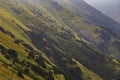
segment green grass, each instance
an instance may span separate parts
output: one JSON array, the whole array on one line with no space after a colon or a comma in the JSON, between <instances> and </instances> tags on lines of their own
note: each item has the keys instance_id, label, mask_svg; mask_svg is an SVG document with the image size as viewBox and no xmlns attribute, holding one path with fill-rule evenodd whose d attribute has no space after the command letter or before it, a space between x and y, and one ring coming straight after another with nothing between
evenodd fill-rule
<instances>
[{"instance_id":1,"label":"green grass","mask_svg":"<svg viewBox=\"0 0 120 80\"><path fill-rule=\"evenodd\" d=\"M103 80L103 79L94 73L92 72L81 64L76 60L74 58L73 61L77 63L77 66L81 69L82 73L82 76L84 80L87 80L88 78L88 77L92 79L93 80Z\"/></svg>"},{"instance_id":2,"label":"green grass","mask_svg":"<svg viewBox=\"0 0 120 80\"><path fill-rule=\"evenodd\" d=\"M99 34L94 33L97 28L97 27L87 23L80 17L73 13L65 9L61 11L54 10L54 6L50 6L49 2L48 0L47 7L46 7L41 3L32 2L32 0L24 3L23 4L24 0L18 1L19 0L11 1L5 0L1 0L0 3L0 27L2 27L6 31L10 31L15 37L16 38L11 38L8 34L4 34L6 33L0 31L0 45L4 46L6 51L6 54L8 49L13 49L17 52L18 56L18 61L20 62L13 63L12 59L7 59L4 54L0 54L0 69L1 67L0 75L6 75L14 78L15 75L15 80L18 80L20 77L17 76L17 71L21 72L24 76L26 80L44 80L48 79L55 80L72 80L76 78L72 75L72 72L80 74L78 78L82 77L85 80L89 77L93 80L99 80L106 79L105 76L108 74L103 70L108 68L112 71L114 68L116 73L112 72L112 78L119 74L119 67L118 63L120 63L116 60L113 60L113 62L106 61L104 56L101 54L92 46L86 42L81 40L82 38L78 36L79 31L81 31L86 37L90 37L96 41L99 42L98 38ZM31 46L33 49L32 51L21 43L17 44L13 41L18 40L23 40L23 42ZM1 62L5 62L7 64L12 64L7 67ZM81 70L82 74L82 76L79 71L78 73L76 67L77 67ZM106 75L103 75L98 72L101 70ZM90 58L91 54L94 58L95 59ZM75 67L71 64L76 63ZM107 79L110 79L110 72L109 75ZM28 55L33 56L29 58L28 59ZM101 63L101 58L103 59L103 63ZM11 74L12 70L15 74ZM46 9L48 8L52 8L50 10ZM77 40L75 39L80 40L80 41L75 41ZM7 71L4 69L8 69ZM102 78L100 77L98 76L102 76ZM93 67L96 66L95 68ZM116 66L115 68L113 67Z\"/></svg>"}]
</instances>

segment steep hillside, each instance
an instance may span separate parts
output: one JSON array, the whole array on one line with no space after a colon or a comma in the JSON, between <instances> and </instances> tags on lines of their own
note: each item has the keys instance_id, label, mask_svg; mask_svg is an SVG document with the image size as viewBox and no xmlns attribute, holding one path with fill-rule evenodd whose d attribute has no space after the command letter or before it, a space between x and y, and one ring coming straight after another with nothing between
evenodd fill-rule
<instances>
[{"instance_id":1,"label":"steep hillside","mask_svg":"<svg viewBox=\"0 0 120 80\"><path fill-rule=\"evenodd\" d=\"M119 56L120 50L119 52L119 47L116 43L115 45L116 41L119 45L120 44L119 41L120 41L118 37L117 38L115 33L116 31L114 28L116 27L117 30L119 30L119 27L120 25L118 24L114 21L110 19L106 16L102 14L98 11L91 7L90 10L88 7L87 9L88 5L89 4L87 4L83 1L82 0L77 2L75 1L73 2L70 0L63 2L65 1L61 1L57 0L58 2L58 3L54 1L49 0L51 1L48 2L47 0L41 1L43 0L40 0L43 6L47 8L47 9L51 14L58 19L64 24L68 26L73 30L74 30L76 34L80 37L81 37L85 39L93 45L97 47L99 49L108 55L114 55L116 58L120 59L120 54ZM102 23L100 19L96 19L96 23L97 21L98 23L103 25L106 27L101 27L101 25L97 26L92 25L91 22L89 22L92 21L91 19L95 16L97 16L102 19L102 22L104 18L104 20L105 20L103 24L103 22ZM86 21L79 16L80 13L81 15L83 12L87 12L83 14L85 16L80 15L83 17L89 18L87 14L91 14L93 16L90 20L90 21L87 21ZM79 11L79 13L78 15L74 10ZM74 5L75 3L79 4L78 6ZM112 24L108 26L106 24ZM71 9L71 8L76 8L72 10ZM79 10L78 9L78 7L80 7ZM117 34L118 36L120 35L118 34ZM117 25L119 26L114 26ZM67 5L64 5L65 4ZM72 6L73 5L75 6ZM105 17L102 17L103 16ZM109 29L106 29L107 28ZM110 30L111 29L113 30ZM119 34L119 31L118 32Z\"/></svg>"},{"instance_id":2,"label":"steep hillside","mask_svg":"<svg viewBox=\"0 0 120 80\"><path fill-rule=\"evenodd\" d=\"M0 10L2 11L0 15L0 51L0 67L1 71L0 75L1 79L5 80L7 79L22 80L23 77L26 80L46 80L50 78L50 79L55 78L60 78L64 80L64 77L61 71L61 75L59 69L52 63L48 60L46 56L32 45L31 41L25 32L30 31L32 30L23 24L25 23L20 23L23 22L19 20L14 16L15 12L11 11L15 9L17 4L12 1L0 1L1 4L4 4L0 6ZM25 13L23 13L30 17L31 17L29 14ZM23 9L24 11L24 8L22 8L17 10L20 11ZM55 72L53 71L57 71L60 73ZM11 6L11 7L9 6L10 4ZM52 69L55 68L55 70ZM21 5L20 7L22 7ZM26 9L25 11L27 11ZM9 14L8 12L9 10ZM17 13L16 15L18 15ZM25 17L24 15L23 17ZM9 8L11 9L8 9Z\"/></svg>"},{"instance_id":3,"label":"steep hillside","mask_svg":"<svg viewBox=\"0 0 120 80\"><path fill-rule=\"evenodd\" d=\"M80 30L80 26L76 26L79 25L83 25L82 29L84 30L84 26L90 26L91 28L90 31L95 30L91 27L98 28L97 27L90 24L85 21L80 17L74 13L64 8L55 2L54 6L60 8L61 13L57 10L55 14L54 11L53 5L49 4L50 3L54 4L54 1L50 0L44 0L42 3L41 0L0 0L0 55L0 75L1 79L6 80L6 79L23 80L21 79L28 80L113 80L111 79L119 80L120 69L120 65L118 61L113 57L110 57L106 56L100 51L94 47L88 42L85 40L83 36L78 36L77 29L73 29L70 25L74 25L76 23L80 21L82 23L75 26ZM70 19L78 19L75 22ZM69 16L73 16L74 17L69 17ZM48 7L46 6L44 5L48 5ZM61 19L65 18L65 20ZM95 36L97 36L96 33Z\"/></svg>"},{"instance_id":4,"label":"steep hillside","mask_svg":"<svg viewBox=\"0 0 120 80\"><path fill-rule=\"evenodd\" d=\"M106 16L99 11L89 5L83 0L66 0L68 1L64 0L55 0L58 2L66 8L69 9L69 10L74 12L81 16L87 21L98 26L102 27L107 30L114 32L110 34L112 34L117 37L120 38L119 36L120 34L120 24L119 24L110 18Z\"/></svg>"}]
</instances>

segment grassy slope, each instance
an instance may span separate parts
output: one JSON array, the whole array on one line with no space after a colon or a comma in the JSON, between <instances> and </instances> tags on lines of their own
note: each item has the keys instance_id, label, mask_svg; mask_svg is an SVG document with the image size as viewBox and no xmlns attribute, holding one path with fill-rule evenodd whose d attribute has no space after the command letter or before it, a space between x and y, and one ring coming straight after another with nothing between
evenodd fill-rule
<instances>
[{"instance_id":1,"label":"grassy slope","mask_svg":"<svg viewBox=\"0 0 120 80\"><path fill-rule=\"evenodd\" d=\"M11 33L15 35L16 39L20 39L26 41L26 42L29 41L30 43L30 40L27 40L26 37L28 38L24 32L23 30L28 31L30 31L30 29L29 29L23 24L9 13L6 12L4 8L6 7L6 6L2 8L0 8L2 10L1 14L6 13L3 15L1 15L1 20L0 18L1 22L1 27L5 29L6 31L10 31ZM20 61L22 61L22 57L24 60L27 56L28 54L29 53L25 51L26 47L21 44L17 45L19 44L14 43L14 39L13 39L8 35L7 35L2 32L1 31L0 36L1 36L0 43L5 45L6 47L7 45L7 48L13 49L17 51L19 56ZM1 55L2 59L1 57L1 61L4 61L5 60L9 62L6 58L3 57L3 55ZM61 77L59 77L61 75L58 74L56 75L54 75L56 79ZM16 25L15 24L21 25L20 26L20 27ZM1 66L2 69L4 66ZM10 9L5 8L8 10ZM19 18L21 19L25 18L23 17L24 18ZM62 79L62 74L61 76ZM14 14L13 12L12 14ZM13 76L12 78L14 78ZM64 77L63 78L64 80Z\"/></svg>"},{"instance_id":2,"label":"grassy slope","mask_svg":"<svg viewBox=\"0 0 120 80\"><path fill-rule=\"evenodd\" d=\"M25 78L31 78L35 79L36 78L39 80L44 79L42 80L47 79L64 80L65 78L69 80L71 79L72 80L76 78L71 74L77 74L78 76L77 75L78 78L82 77L84 79L87 77L89 77L95 80L96 78L100 80L102 79L94 73L100 74L93 69L95 65L96 64L92 64L92 61L97 60L98 63L101 60L99 59L91 59L91 61L90 63L89 60L90 58L87 56L89 52L92 55L96 55L93 57L99 57L98 52L96 52L92 53L91 49L86 48L86 46L83 46L83 44L76 41L76 38L74 32L69 29L68 26L64 25L56 18L51 15L47 10L42 7L41 7L36 8L33 4L30 6L26 3L19 5L17 6L19 7L14 7L18 4L15 2L10 2L1 0L4 5L1 5L2 8L0 8L3 12L4 10L5 15L1 16L0 20L1 24L0 25L6 30L10 30L10 32L16 36L16 39L20 39L29 44L32 45L30 42L32 42L38 48L46 54L48 53L46 52L47 50L50 55L50 56L47 55L53 63L49 62L46 58L45 54L43 59L39 61L43 61L44 62L40 62L34 61L40 59L38 55L39 54L35 55L36 53L33 54L35 58L31 58L29 59L27 58L29 53L30 49L25 46L21 43L17 44L15 43L13 38L12 38L8 35L2 32L0 32L0 42L1 44L6 46L7 48L14 49L17 51L20 62L24 61L28 62L25 64L32 63L30 64L32 68L28 68L30 72ZM15 69L15 71L17 75L17 70L22 70L24 75L27 74L23 72L24 68L27 68L27 66L23 65L20 63L13 64L11 60L7 60L8 64L10 64L10 63L19 68ZM72 64L75 62L70 60L72 60L73 57L79 61L77 62L79 69L76 67L72 67ZM111 71L112 69L113 68L105 63L103 64L105 64L109 67L103 66L103 68L105 67L105 69L110 67ZM21 11L22 8L23 12L19 14L19 13L12 11L17 9L18 10L17 12ZM87 69L81 65L80 64L79 62L81 62L89 69ZM41 30L43 31L45 35L42 35L42 40L40 39L41 37ZM108 79L113 78L115 74L114 73L110 75L114 75L112 77L108 76ZM103 69L98 66L100 65L98 64L97 64L98 70ZM2 54L1 56L3 62L5 59ZM120 66L116 66L115 70L118 70ZM80 72L75 72L81 70L83 74L81 75ZM9 9L8 4L12 4L12 5ZM17 25L15 23L20 24L19 25L22 27L15 26ZM9 19L5 17L7 16L6 15L10 16ZM34 31L31 31L30 27L34 29ZM110 65L115 65L114 63L112 64L109 61ZM58 67L56 70L56 66L54 66L55 63ZM1 65L0 67L2 68L6 66ZM44 12L42 13L42 16L40 16L40 12ZM41 5L37 3L37 6L41 6ZM8 12L7 14L5 10L9 11L9 14ZM41 72L38 72L42 70L43 74L41 74ZM91 72L90 70L94 71L96 73ZM10 20L15 20L15 22L13 22ZM27 51L26 52L26 47L29 50ZM69 71L70 69L70 72L74 72L73 73L69 73ZM28 35L26 35L26 32L28 32ZM44 42L46 44L41 44ZM36 66L32 67L34 66L32 65L38 65ZM34 69L37 68L37 71ZM65 63L63 62L67 62L67 64ZM118 74L119 72L115 73ZM40 55L42 54L40 53L39 53ZM65 77L63 75L64 73ZM75 56L78 55L77 57ZM14 68L13 66L11 67ZM86 74L84 73L87 72ZM19 8L20 6L20 10Z\"/></svg>"},{"instance_id":3,"label":"grassy slope","mask_svg":"<svg viewBox=\"0 0 120 80\"><path fill-rule=\"evenodd\" d=\"M86 79L90 78L94 80L102 80L99 76L89 70L77 61L73 59L73 61L77 63L77 67L78 65L82 71L83 77L84 80L88 80Z\"/></svg>"},{"instance_id":4,"label":"grassy slope","mask_svg":"<svg viewBox=\"0 0 120 80\"><path fill-rule=\"evenodd\" d=\"M55 17L61 22L66 25L70 27L68 28L71 28L78 36L83 38L90 42L91 44L95 46L99 49L105 53L109 55L110 52L112 56L113 55L117 58L119 59L119 52L118 48L120 48L115 45L113 47L114 42L118 41L118 45L119 43L119 39L115 38L114 35L110 35L113 33L111 32L110 32L98 26L95 26L87 22L79 16L75 14L75 13L68 10L62 7L62 6L55 2L52 2L52 0L48 2L47 0L43 0L45 1L41 1L42 5Z\"/></svg>"},{"instance_id":5,"label":"grassy slope","mask_svg":"<svg viewBox=\"0 0 120 80\"><path fill-rule=\"evenodd\" d=\"M46 0L46 3L45 4L47 3L47 5L45 6L46 8L48 8L48 11L50 11L51 13L54 14L54 17L69 16L70 14L66 12L67 14L65 15L65 13L63 12L62 15L60 15L59 16L58 15L56 16L56 14L58 14L61 13L61 8L59 9L58 7L61 7L61 6L57 6L57 7L55 7L56 4L54 4L54 7L51 7L51 4L49 4L49 2ZM81 23L79 22L80 24L79 25L80 25L79 27L79 29L81 28L82 29L85 25L87 25L87 27L92 27L90 28L90 31L89 30L88 31L86 31L86 29L84 29L85 30L85 32L91 32L89 34L92 33L91 37L92 36L92 39L95 38L97 39L98 37L97 36L99 36L100 34L95 34L95 30L98 29L98 27L97 26L94 26L93 25L92 26L89 24L83 21L83 23ZM109 76L106 77L106 76L104 76L105 74L108 75L108 73L105 72L101 72L100 75L102 75L102 77L106 78L105 77L111 79L112 77L117 77L115 76L116 75L116 72L115 72L115 75L111 75L110 73ZM75 49L75 48L73 48L73 52L70 52L68 51L69 49L66 49L66 48L64 49L65 52L67 51L67 53L75 53L75 51L77 51L76 53L78 55L78 50ZM61 43L64 42L63 44L66 44L68 41L61 40ZM107 67L109 67L109 68L114 68L113 67L109 65L109 66L103 66L106 67L106 71L107 71ZM59 11L54 11L54 10L52 10L54 8L58 9ZM80 18L76 18L74 17L76 19L80 20L81 22L82 20ZM69 21L71 19L67 20L69 22L68 24L70 24L71 21ZM69 47L67 46L69 48L71 48L70 45L73 45L73 44L70 44L71 42L69 43L70 44ZM104 65L108 65L105 61ZM111 65L116 65L116 64L110 63ZM57 18L62 23L61 21L60 18ZM100 30L104 30L99 28ZM117 67L115 71L117 71ZM99 67L101 66L98 64ZM81 26L81 25L84 25L84 26ZM63 45L63 46L66 46L66 45ZM79 56L79 59L81 56ZM94 69L94 68L92 68L96 72ZM97 73L99 74L99 71ZM74 24L76 23L73 22ZM73 16L73 14L71 14ZM84 56L82 55L82 57ZM120 67L118 66L118 68ZM117 74L119 74L119 72ZM69 17L66 17L69 18ZM96 36L93 36L96 35ZM57 37L57 36L54 36ZM109 70L112 71L112 70ZM57 12L59 12L57 13ZM77 47L79 49L79 48ZM84 62L83 63L84 64ZM88 63L90 63L88 62ZM91 63L91 64L93 64ZM120 70L118 69L118 70ZM52 2L51 3L52 3ZM44 5L44 4L43 4ZM47 6L47 7L46 6ZM63 10L64 11L64 10ZM60 11L60 12L59 11ZM69 11L68 11L69 12ZM56 13L56 14L55 14ZM64 15L63 15L64 14ZM73 18L72 18L73 19ZM73 43L73 42L72 42ZM62 44L61 44L62 45ZM76 44L77 45L77 44ZM74 45L75 46L75 45ZM66 51L65 51L66 50ZM70 50L71 51L71 50ZM81 60L80 60L81 61ZM87 66L87 65L86 65ZM114 74L114 73L113 74Z\"/></svg>"},{"instance_id":6,"label":"grassy slope","mask_svg":"<svg viewBox=\"0 0 120 80\"><path fill-rule=\"evenodd\" d=\"M61 47L56 46L56 47L61 49L61 47L62 47L62 50L61 51L64 51L63 54L67 54L67 57L70 54L71 57L71 54L70 53L72 53L73 54L74 53L75 55L79 55L79 58L83 57L84 55L81 55L82 54L82 51L80 52L80 55L78 53L79 50L78 49L83 47L77 47L77 46L81 46L81 45L78 45L78 43L75 42L75 41L70 41L70 40L68 41L68 40L65 40L63 38L57 38L58 37L58 34L59 32L56 32L57 30L55 29L56 31L53 30L50 31L50 30L48 34L45 35L50 36L46 38L46 36L43 37L46 38L48 40L48 45L50 40L50 41L50 43L54 43L52 44L54 48L55 47L55 45L54 46L55 42L57 43L58 42L58 44L60 43L60 45ZM112 71L112 69L113 67L112 66L107 66L107 67L105 66L104 67L106 67L105 69L106 69L106 72L101 72L100 75L102 75L102 77L106 77L106 76L104 76L105 74L107 75L108 73L106 73L107 72L107 67L110 67L111 69L110 71ZM116 74L116 72L115 75L111 75L110 73L109 75L107 78L111 79L112 77L115 77ZM84 64L85 63L84 60L87 61L87 60L84 59L83 60L80 59L79 61L82 62ZM36 45L43 46L44 45L36 44ZM53 41L50 41L51 37L52 37L52 39ZM74 46L75 47L76 46L76 48L74 48L70 46ZM101 68L100 65L98 64L98 67ZM96 65L91 63L91 67L92 65ZM94 69L94 68L92 68L94 72L95 71L96 72ZM92 53L88 51L88 52L85 53ZM59 28L59 26L56 26L57 28ZM63 35L60 34L61 36L64 37ZM100 62L100 60L98 60L98 63ZM105 65L105 64L107 65L106 62L103 65ZM99 74L99 71L97 71L97 73ZM58 24L62 23L62 22L56 24ZM76 45L72 45L76 43ZM70 50L72 48L72 52L71 52L71 50ZM86 64L88 64L89 62L86 63ZM54 36L51 36L51 35L54 35ZM116 64L113 64L113 65L116 65ZM47 46L49 48L48 46L50 46L50 45ZM53 22L55 22L54 20ZM50 24L52 24L51 22ZM62 47L63 45L64 47ZM54 52L52 52L53 54ZM119 74L118 72L117 74ZM56 19L59 20L59 19ZM48 20L49 23L49 20ZM34 40L33 41L35 42ZM112 63L109 63L112 64ZM71 44L71 43L73 43ZM63 48L65 48L63 49ZM58 64L60 64L58 63ZM118 67L119 68L119 66ZM116 70L118 70L116 69ZM103 70L103 71L105 71ZM49 5L49 4L48 4ZM51 9L52 9L52 8ZM38 11L39 12L39 11ZM38 17L39 17L39 16ZM51 19L50 19L51 20ZM87 23L86 23L87 24ZM66 29L65 30L66 30ZM46 30L45 30L46 31ZM52 31L52 32L51 32ZM66 32L66 31L65 31ZM55 32L55 33L54 33ZM67 44L67 45L66 45ZM77 46L76 45L77 45ZM66 46L66 47L65 47ZM69 49L70 48L70 49ZM84 49L83 49L84 50ZM69 53L69 54L68 53ZM89 60L89 59L88 59ZM82 61L83 61L83 62ZM90 65L90 64L89 64ZM87 66L87 65L86 65ZM114 74L114 73L113 73Z\"/></svg>"},{"instance_id":7,"label":"grassy slope","mask_svg":"<svg viewBox=\"0 0 120 80\"><path fill-rule=\"evenodd\" d=\"M5 54L7 53L1 53L4 55L1 55L1 61L4 62L5 59L8 63L10 61L13 66L11 68L15 69L12 71L11 70L7 71L7 72L3 73L2 77L6 79L5 74L6 73L6 76L11 77L12 78L16 80L20 79L20 77L18 77L14 78L14 74L10 74L10 71L12 72L14 72L15 71L16 76L19 70L22 71L23 74L25 79L28 80L33 79L37 78L35 79L44 80L45 78L45 76L43 79L43 76L37 75L34 74L38 74L38 73L31 69L28 71L31 71L25 75L24 71L23 71L25 67L27 68L27 66L24 65L23 67L21 62L24 61L30 62L31 65L35 65L40 67L42 65L40 64L39 64L33 59L34 60L30 59L29 60L27 59L29 52L32 49L30 49L24 45L22 44L24 43L28 44L32 46L33 46L30 42L30 41L24 31L29 31L31 30L27 27L17 19L16 20L15 15L11 15L13 14L11 10L8 7L7 9L8 5L9 2L5 1L0 1L2 2L0 3L5 5L1 6L3 5L0 6L0 10L3 12L0 12L0 27L4 29L4 31L0 31L0 43L2 47L3 45L8 48L5 49L14 49L17 53L19 60L18 64L16 61L16 64L12 63L13 62L11 58L9 61L5 58ZM51 70L46 71L48 69L43 69L41 68L39 69L46 72L45 75L47 80L47 77L49 77L47 73ZM49 66L53 67L53 64L49 63L50 61L46 62L47 63L44 63L47 67L48 68L49 68ZM53 78L60 78L59 75L59 74L54 74L50 75L55 77ZM16 43L15 44L15 40L22 40L22 42ZM12 34L16 37L14 38L13 38L9 35L10 33ZM4 70L6 67L2 65L0 67ZM37 50L34 46L33 49ZM36 53L40 54L42 53L38 52ZM12 4L12 2L9 3L13 5L15 4ZM7 12L6 11L6 10L10 12L9 13ZM62 76L62 74L60 74L61 78ZM15 8L17 7L13 7L11 8ZM8 66L11 64L7 64ZM6 64L6 63L2 63L5 64ZM52 72L54 73L53 70ZM9 33L7 33L8 31ZM28 68L29 70L29 66ZM63 77L64 79L64 76Z\"/></svg>"}]
</instances>

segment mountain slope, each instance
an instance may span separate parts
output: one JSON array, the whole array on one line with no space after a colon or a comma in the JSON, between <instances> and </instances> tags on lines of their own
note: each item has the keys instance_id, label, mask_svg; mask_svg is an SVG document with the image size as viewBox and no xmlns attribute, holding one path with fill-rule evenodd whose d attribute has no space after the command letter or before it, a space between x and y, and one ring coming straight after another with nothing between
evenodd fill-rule
<instances>
[{"instance_id":1,"label":"mountain slope","mask_svg":"<svg viewBox=\"0 0 120 80\"><path fill-rule=\"evenodd\" d=\"M52 68L52 66L55 67L54 65L50 63L51 62L41 56L42 54L41 52L37 51L38 50L34 47L31 46L33 46L30 42L29 38L24 36L26 30L27 31L31 31L29 30L24 29L20 28L23 26L20 24L15 25L18 20L14 16L14 19L12 14L10 16L11 12L8 13L10 13L9 15L7 13L9 12L3 12L5 13L3 14L7 14L7 16L5 15L5 16L1 14L1 19L0 17L1 22L0 26L0 42L1 62L2 62L0 67L4 69L8 68L8 71L5 72L5 71L1 73L1 77L2 75L3 79L7 79L6 75L7 76L8 74L8 79L13 79L17 80L24 77L27 80L31 80L35 79L42 80L49 78L54 74L49 75L51 74L48 72L52 69L47 70L47 68ZM4 10L8 10L9 9L5 8L7 5L8 6L7 1L3 1L4 5L6 5L5 7L3 7L1 6ZM15 74L19 76L18 78L16 77L15 79L14 76ZM57 75L56 73L56 77L60 78L58 73ZM10 63L6 63L6 61L8 62ZM13 75L10 73L14 73ZM9 3L14 3L12 2L11 2ZM17 8L15 7L14 7L12 8ZM9 23L6 22L9 21ZM45 75L45 76L42 75L46 74ZM60 75L61 77L63 76L61 75ZM11 16L12 16L12 17L8 17ZM12 20L15 19L14 21ZM40 58L41 60L38 59ZM53 71L51 72L54 73ZM35 75L38 74L40 75ZM47 67L45 67L46 65ZM2 4L2 1L1 2ZM57 72L57 69L56 70Z\"/></svg>"},{"instance_id":2,"label":"mountain slope","mask_svg":"<svg viewBox=\"0 0 120 80\"><path fill-rule=\"evenodd\" d=\"M114 26L116 25L119 25L117 26L116 27L116 29L119 30L119 28L120 25L114 21L110 19L106 16L102 14L98 11L91 7L90 10L88 7L87 9L88 5L89 4L87 4L83 1L82 0L77 2L75 1L73 2L70 0L66 2L57 0L57 2L53 1L55 2L49 1L49 2L46 0L42 1L40 0L43 6L47 8L47 9L51 14L58 19L64 24L68 26L73 30L74 30L76 34L80 37L84 38L85 39L93 45L105 53L107 53L107 55L113 55L117 58L119 59L120 57L119 52L120 54L119 50L119 46L118 47L115 43L117 42L119 44L119 38L117 38L115 34L116 30L113 29L115 28ZM94 25L97 21L97 23L100 23L106 27L101 27L101 25L97 26L91 25L90 22L92 18L97 16L103 20L103 19L105 20L103 24L103 22L102 23L100 19L96 19ZM85 17L90 19L90 21L86 21L79 16L80 14L83 18L85 15ZM94 17L91 18L89 18L87 14L91 14ZM79 13L78 15L76 11L79 11ZM119 31L118 31L117 35L119 36ZM110 23L111 25L107 26L107 24L109 24ZM71 9L71 8L76 8L72 10ZM80 5L73 5L76 4L75 3ZM101 18L101 16L105 16L103 17ZM82 13L83 15L83 16L81 15ZM113 27L113 24L116 24L114 25ZM78 8L79 7L81 8ZM109 29L106 29L107 28ZM110 30L111 29L113 30Z\"/></svg>"},{"instance_id":3,"label":"mountain slope","mask_svg":"<svg viewBox=\"0 0 120 80\"><path fill-rule=\"evenodd\" d=\"M86 3L85 1L81 0L67 0L69 1L61 0L55 0L58 2L66 8L67 8L72 11L83 17L84 19L91 23L104 28L105 29L113 31L113 32L115 35L113 36L119 37L120 33L120 27L119 29L120 25L120 24L119 24L103 14Z\"/></svg>"},{"instance_id":4,"label":"mountain slope","mask_svg":"<svg viewBox=\"0 0 120 80\"><path fill-rule=\"evenodd\" d=\"M0 63L0 67L2 71L0 74L5 80L8 76L8 79L22 80L20 79L31 80L84 80L88 79L93 80L110 80L115 79L117 80L119 77L120 66L118 61L115 58L106 56L100 51L93 47L90 43L85 41L82 36L77 36L76 31L69 27L70 25L66 24L66 22L62 21L62 18L55 16L42 4L40 0L1 0L0 3L0 9L4 13L0 12ZM92 27L94 25L91 25L86 22L80 17L79 16L78 21L83 21L81 25L87 25ZM66 9L62 8L65 12L66 14L66 11L70 12L72 16L76 19L77 15ZM50 0L44 0L49 3ZM73 23L67 19L65 19L69 22ZM56 4L56 6L61 6L58 4ZM56 15L60 15L57 12ZM6 72L5 69L9 69ZM54 2L51 0L52 4ZM15 74L10 74L13 73Z\"/></svg>"}]
</instances>

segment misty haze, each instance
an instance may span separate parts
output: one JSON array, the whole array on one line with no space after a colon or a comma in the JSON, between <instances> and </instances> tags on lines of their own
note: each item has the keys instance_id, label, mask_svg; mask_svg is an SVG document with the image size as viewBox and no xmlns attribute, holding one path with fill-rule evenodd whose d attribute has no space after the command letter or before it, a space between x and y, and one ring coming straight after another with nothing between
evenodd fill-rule
<instances>
[{"instance_id":1,"label":"misty haze","mask_svg":"<svg viewBox=\"0 0 120 80\"><path fill-rule=\"evenodd\" d=\"M120 0L84 0L91 5L105 14L115 20L120 23Z\"/></svg>"}]
</instances>

